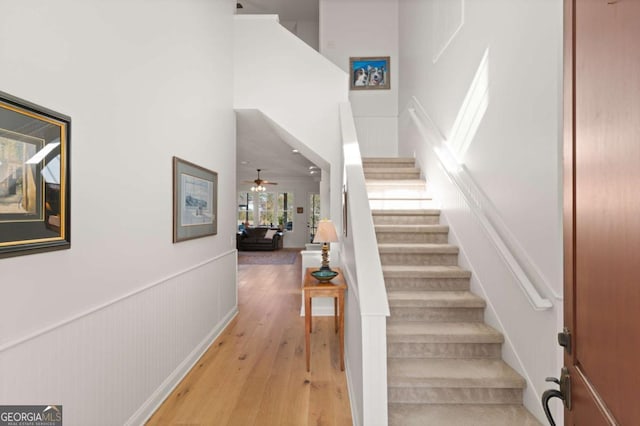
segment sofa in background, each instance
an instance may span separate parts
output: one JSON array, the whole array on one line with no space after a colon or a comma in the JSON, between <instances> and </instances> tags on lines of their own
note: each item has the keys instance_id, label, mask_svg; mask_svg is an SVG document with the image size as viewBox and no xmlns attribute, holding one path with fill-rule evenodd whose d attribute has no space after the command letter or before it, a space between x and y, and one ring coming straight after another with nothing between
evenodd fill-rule
<instances>
[{"instance_id":1,"label":"sofa in background","mask_svg":"<svg viewBox=\"0 0 640 426\"><path fill-rule=\"evenodd\" d=\"M237 233L236 242L236 248L240 251L269 251L281 249L283 246L283 233L276 228L260 227L255 228L247 228L242 231Z\"/></svg>"}]
</instances>

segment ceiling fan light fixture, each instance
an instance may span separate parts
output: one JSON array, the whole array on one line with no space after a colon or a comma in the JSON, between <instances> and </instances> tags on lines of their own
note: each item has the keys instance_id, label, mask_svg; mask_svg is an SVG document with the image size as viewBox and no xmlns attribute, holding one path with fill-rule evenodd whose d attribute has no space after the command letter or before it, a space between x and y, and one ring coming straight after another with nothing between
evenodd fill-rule
<instances>
[{"instance_id":1,"label":"ceiling fan light fixture","mask_svg":"<svg viewBox=\"0 0 640 426\"><path fill-rule=\"evenodd\" d=\"M260 176L261 169L257 169L257 174L258 172L257 178L252 182L256 183L249 189L253 192L262 192L266 191L266 187L263 184L273 185L277 185L277 183L264 180L261 179Z\"/></svg>"}]
</instances>

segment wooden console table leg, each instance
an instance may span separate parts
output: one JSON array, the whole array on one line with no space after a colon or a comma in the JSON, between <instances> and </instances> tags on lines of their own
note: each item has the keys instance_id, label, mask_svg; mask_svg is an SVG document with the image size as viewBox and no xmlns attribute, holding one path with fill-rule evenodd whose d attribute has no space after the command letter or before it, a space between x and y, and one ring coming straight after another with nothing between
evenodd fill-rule
<instances>
[{"instance_id":1,"label":"wooden console table leg","mask_svg":"<svg viewBox=\"0 0 640 426\"><path fill-rule=\"evenodd\" d=\"M313 322L312 315L312 297L309 297L309 305L308 309L309 315L309 332L311 333L313 328L312 323ZM306 317L307 308L305 308L305 315Z\"/></svg>"},{"instance_id":2,"label":"wooden console table leg","mask_svg":"<svg viewBox=\"0 0 640 426\"><path fill-rule=\"evenodd\" d=\"M310 370L310 345L311 321L311 297L305 291L305 336L306 358L306 368L308 373Z\"/></svg>"},{"instance_id":3,"label":"wooden console table leg","mask_svg":"<svg viewBox=\"0 0 640 426\"><path fill-rule=\"evenodd\" d=\"M336 297L334 297L334 323L335 333L338 333L338 314L339 316L338 309L338 298Z\"/></svg>"}]
</instances>

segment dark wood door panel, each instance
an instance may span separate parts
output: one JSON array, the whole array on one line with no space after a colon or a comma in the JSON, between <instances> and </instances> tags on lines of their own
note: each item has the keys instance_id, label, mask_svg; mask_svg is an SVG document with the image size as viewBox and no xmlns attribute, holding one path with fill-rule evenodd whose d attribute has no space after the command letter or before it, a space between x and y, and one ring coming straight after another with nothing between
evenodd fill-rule
<instances>
[{"instance_id":1,"label":"dark wood door panel","mask_svg":"<svg viewBox=\"0 0 640 426\"><path fill-rule=\"evenodd\" d=\"M567 168L574 173L573 194L573 258L574 276L568 282L573 288L565 293L573 298L573 317L566 322L573 325L575 355L569 358L580 378L574 378L574 411L571 425L610 424L595 402L600 399L608 407L618 423L624 425L640 425L640 362L640 276L637 269L640 264L640 0L582 0L571 3L574 11L573 79L574 112L573 168Z\"/></svg>"},{"instance_id":2,"label":"dark wood door panel","mask_svg":"<svg viewBox=\"0 0 640 426\"><path fill-rule=\"evenodd\" d=\"M607 408L602 406L602 401L598 401L590 389L584 377L577 368L570 368L570 372L572 379L572 402L578 409L572 411L573 416L571 422L567 422L572 426L607 426L613 424L615 425L615 420L613 420L610 413Z\"/></svg>"}]
</instances>

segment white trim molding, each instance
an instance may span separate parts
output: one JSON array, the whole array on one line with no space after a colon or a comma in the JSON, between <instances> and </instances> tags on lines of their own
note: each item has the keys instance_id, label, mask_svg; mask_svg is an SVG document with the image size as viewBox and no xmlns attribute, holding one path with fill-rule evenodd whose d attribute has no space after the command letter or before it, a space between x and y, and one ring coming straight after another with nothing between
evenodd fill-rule
<instances>
[{"instance_id":1,"label":"white trim molding","mask_svg":"<svg viewBox=\"0 0 640 426\"><path fill-rule=\"evenodd\" d=\"M490 201L478 187L466 168L458 162L455 155L451 152L442 133L438 128L417 99L413 97L410 105L407 110L417 129L433 151L442 166L448 177L456 186L481 225L484 232L509 269L516 279L523 293L534 310L547 310L553 308L553 303L541 295L534 282L543 287L558 300L562 300L561 296L557 294L539 272L534 264L495 212L495 208Z\"/></svg>"},{"instance_id":2,"label":"white trim molding","mask_svg":"<svg viewBox=\"0 0 640 426\"><path fill-rule=\"evenodd\" d=\"M103 411L101 419L104 424L142 424L170 393L238 312L236 250L233 249L172 274L113 300L6 345L0 353L0 376L6 379L0 386L0 397L4 402L15 404L54 399L63 405L74 407L65 418L71 424L92 424L97 412ZM82 376L82 386L70 385L70 380ZM109 395L106 411L104 395Z\"/></svg>"}]
</instances>

